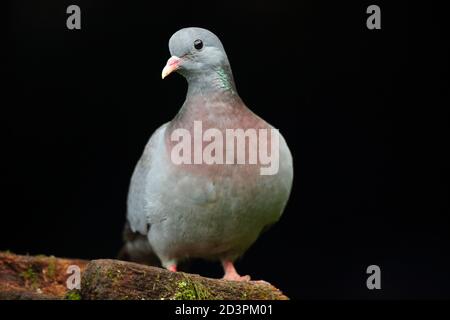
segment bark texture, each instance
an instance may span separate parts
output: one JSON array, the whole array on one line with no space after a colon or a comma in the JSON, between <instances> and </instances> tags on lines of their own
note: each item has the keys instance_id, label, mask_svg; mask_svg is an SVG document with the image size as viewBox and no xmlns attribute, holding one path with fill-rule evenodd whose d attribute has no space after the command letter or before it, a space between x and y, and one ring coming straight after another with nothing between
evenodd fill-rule
<instances>
[{"instance_id":1,"label":"bark texture","mask_svg":"<svg viewBox=\"0 0 450 320\"><path fill-rule=\"evenodd\" d=\"M108 259L88 261L76 259L66 259L43 256L22 256L4 252L0 252L0 299L65 299L102 300L284 300L288 299L281 291L264 281L239 282L208 278L197 275L180 272L173 273L164 269L128 262ZM70 275L66 271L70 265L78 265L81 270L81 290L68 290L66 284L67 279Z\"/></svg>"}]
</instances>

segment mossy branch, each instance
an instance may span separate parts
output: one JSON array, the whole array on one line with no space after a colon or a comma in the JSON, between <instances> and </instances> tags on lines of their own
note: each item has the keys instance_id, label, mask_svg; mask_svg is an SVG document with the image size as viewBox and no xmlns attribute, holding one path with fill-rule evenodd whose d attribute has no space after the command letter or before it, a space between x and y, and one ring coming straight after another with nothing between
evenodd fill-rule
<instances>
[{"instance_id":1,"label":"mossy branch","mask_svg":"<svg viewBox=\"0 0 450 320\"><path fill-rule=\"evenodd\" d=\"M198 275L176 272L170 272L164 269L115 260L93 260L87 267L83 274L81 286L81 295L83 299L100 299L177 300L243 300L247 299L254 300L283 300L288 299L280 291L268 283L260 281L240 282L206 278Z\"/></svg>"},{"instance_id":2,"label":"mossy branch","mask_svg":"<svg viewBox=\"0 0 450 320\"><path fill-rule=\"evenodd\" d=\"M58 258L51 256L38 255L34 256L15 255L8 251L4 252L0 252L0 299L28 299L65 299L68 292L66 282L68 275L67 270L70 265L77 265L83 271L88 261L76 259L68 259ZM69 293L68 297L73 298L75 297L73 293Z\"/></svg>"},{"instance_id":3,"label":"mossy branch","mask_svg":"<svg viewBox=\"0 0 450 320\"><path fill-rule=\"evenodd\" d=\"M82 299L157 300L252 300L270 299L272 300L287 299L278 289L263 281L238 282L207 278L196 275L179 272L173 273L164 269L116 260L94 260L90 262L76 259L66 259L43 256L26 256L16 255L9 252L0 252L0 299L57 299L78 300ZM82 276L81 283L81 290L68 290L66 283L69 276L67 272L70 265L76 265L80 268Z\"/></svg>"}]
</instances>

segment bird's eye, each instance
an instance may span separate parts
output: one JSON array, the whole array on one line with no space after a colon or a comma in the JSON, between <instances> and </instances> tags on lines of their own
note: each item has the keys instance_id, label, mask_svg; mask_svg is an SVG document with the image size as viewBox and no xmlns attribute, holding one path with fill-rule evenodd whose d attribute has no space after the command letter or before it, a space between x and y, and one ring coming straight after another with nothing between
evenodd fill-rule
<instances>
[{"instance_id":1,"label":"bird's eye","mask_svg":"<svg viewBox=\"0 0 450 320\"><path fill-rule=\"evenodd\" d=\"M203 44L202 40L198 39L194 41L194 48L198 50L202 49L203 48Z\"/></svg>"}]
</instances>

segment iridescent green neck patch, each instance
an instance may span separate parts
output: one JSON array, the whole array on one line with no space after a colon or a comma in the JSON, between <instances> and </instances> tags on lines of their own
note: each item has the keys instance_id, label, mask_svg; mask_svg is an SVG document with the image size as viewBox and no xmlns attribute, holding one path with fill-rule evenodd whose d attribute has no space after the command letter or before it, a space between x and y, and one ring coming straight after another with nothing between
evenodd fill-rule
<instances>
[{"instance_id":1,"label":"iridescent green neck patch","mask_svg":"<svg viewBox=\"0 0 450 320\"><path fill-rule=\"evenodd\" d=\"M226 90L230 90L234 92L234 88L232 83L232 79L230 78L229 73L224 70L223 68L219 68L216 72L219 78L218 78L220 83L220 87Z\"/></svg>"}]
</instances>

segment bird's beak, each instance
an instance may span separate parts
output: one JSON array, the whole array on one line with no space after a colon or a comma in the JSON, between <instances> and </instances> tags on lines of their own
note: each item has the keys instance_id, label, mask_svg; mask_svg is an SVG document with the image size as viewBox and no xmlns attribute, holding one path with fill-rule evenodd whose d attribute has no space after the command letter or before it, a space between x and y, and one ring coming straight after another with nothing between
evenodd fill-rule
<instances>
[{"instance_id":1,"label":"bird's beak","mask_svg":"<svg viewBox=\"0 0 450 320\"><path fill-rule=\"evenodd\" d=\"M180 64L181 59L175 56L172 56L167 62L165 67L163 68L162 73L162 79L163 79L174 71L178 69Z\"/></svg>"}]
</instances>

